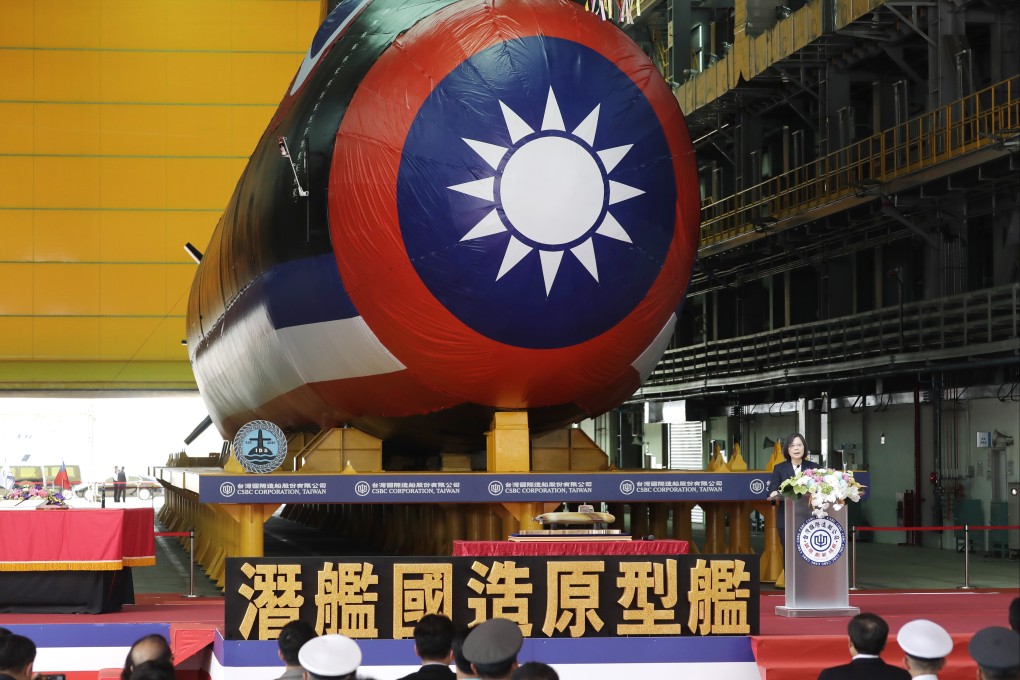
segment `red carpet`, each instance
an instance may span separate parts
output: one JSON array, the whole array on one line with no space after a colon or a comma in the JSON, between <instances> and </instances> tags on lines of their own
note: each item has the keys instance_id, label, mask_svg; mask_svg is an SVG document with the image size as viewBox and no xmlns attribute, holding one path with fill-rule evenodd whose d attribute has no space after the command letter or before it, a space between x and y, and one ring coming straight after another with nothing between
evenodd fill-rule
<instances>
[{"instance_id":1,"label":"red carpet","mask_svg":"<svg viewBox=\"0 0 1020 680\"><path fill-rule=\"evenodd\" d=\"M103 614L54 614L0 613L0 627L9 624L41 624L66 623L87 624L120 623L181 623L210 624L214 626L222 626L224 618L223 598L183 598L178 594L146 594L136 596L136 605L127 605L119 612Z\"/></svg>"},{"instance_id":2,"label":"red carpet","mask_svg":"<svg viewBox=\"0 0 1020 680\"><path fill-rule=\"evenodd\" d=\"M876 613L888 622L891 630L888 645L882 656L887 663L902 666L903 653L895 641L895 636L902 625L914 619L923 618L934 621L949 631L954 640L954 649L945 669L939 674L940 680L974 680L975 667L967 652L967 644L972 634L982 628L993 625L1008 626L1007 611L1010 601L1019 594L1017 590L1003 591L939 591L935 592L875 591L850 594L850 604L866 612ZM848 619L843 617L793 618L775 616L775 607L783 604L784 596L778 593L761 596L761 635L752 639L752 647L763 680L816 680L820 669L849 662L846 631Z\"/></svg>"}]
</instances>

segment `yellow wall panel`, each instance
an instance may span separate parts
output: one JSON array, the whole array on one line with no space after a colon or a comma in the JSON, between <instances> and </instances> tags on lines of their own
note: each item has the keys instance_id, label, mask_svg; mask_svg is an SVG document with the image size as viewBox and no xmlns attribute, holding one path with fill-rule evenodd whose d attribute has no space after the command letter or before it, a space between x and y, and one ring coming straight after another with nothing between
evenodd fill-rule
<instances>
[{"instance_id":1,"label":"yellow wall panel","mask_svg":"<svg viewBox=\"0 0 1020 680\"><path fill-rule=\"evenodd\" d=\"M231 144L232 139L231 108L227 106L173 106L168 108L166 131L166 154L172 156L223 156L232 155Z\"/></svg>"},{"instance_id":2,"label":"yellow wall panel","mask_svg":"<svg viewBox=\"0 0 1020 680\"><path fill-rule=\"evenodd\" d=\"M104 359L117 359L137 361L150 360L161 360L167 358L167 329L164 320L160 318L102 318L100 326L100 356Z\"/></svg>"},{"instance_id":3,"label":"yellow wall panel","mask_svg":"<svg viewBox=\"0 0 1020 680\"><path fill-rule=\"evenodd\" d=\"M98 357L99 352L99 330L100 320L96 317L85 318L65 317L49 318L36 316L33 321L33 356L37 359L73 359Z\"/></svg>"},{"instance_id":4,"label":"yellow wall panel","mask_svg":"<svg viewBox=\"0 0 1020 680\"><path fill-rule=\"evenodd\" d=\"M61 264L37 264L34 268L34 313L39 316L60 315L96 315L99 311L99 298L100 276L99 266L94 264Z\"/></svg>"},{"instance_id":5,"label":"yellow wall panel","mask_svg":"<svg viewBox=\"0 0 1020 680\"><path fill-rule=\"evenodd\" d=\"M231 44L234 50L271 51L306 51L314 33L305 35L305 40L295 46L296 27L299 15L295 3L285 2L246 2L234 4L234 10L231 35Z\"/></svg>"},{"instance_id":6,"label":"yellow wall panel","mask_svg":"<svg viewBox=\"0 0 1020 680\"><path fill-rule=\"evenodd\" d=\"M99 172L101 165L100 159L93 157L36 157L34 164L34 205L40 208L94 208L99 206L100 188Z\"/></svg>"},{"instance_id":7,"label":"yellow wall panel","mask_svg":"<svg viewBox=\"0 0 1020 680\"><path fill-rule=\"evenodd\" d=\"M100 315L163 315L165 296L165 268L161 265L123 264L105 264L100 266Z\"/></svg>"},{"instance_id":8,"label":"yellow wall panel","mask_svg":"<svg viewBox=\"0 0 1020 680\"><path fill-rule=\"evenodd\" d=\"M34 99L40 101L77 102L95 102L100 100L100 53L95 51L34 51L34 74L35 80Z\"/></svg>"},{"instance_id":9,"label":"yellow wall panel","mask_svg":"<svg viewBox=\"0 0 1020 680\"><path fill-rule=\"evenodd\" d=\"M35 211L34 222L34 253L36 262L56 261L61 262L97 262L100 258L100 213L95 211L56 210L52 211Z\"/></svg>"},{"instance_id":10,"label":"yellow wall panel","mask_svg":"<svg viewBox=\"0 0 1020 680\"><path fill-rule=\"evenodd\" d=\"M99 40L101 20L100 0L75 0L71 2L64 0L35 0L34 45L41 47L61 47L92 48L99 47Z\"/></svg>"},{"instance_id":11,"label":"yellow wall panel","mask_svg":"<svg viewBox=\"0 0 1020 680\"><path fill-rule=\"evenodd\" d=\"M100 150L100 107L93 104L46 104L35 104L34 137L35 153L42 154L76 155L81 154L98 154Z\"/></svg>"},{"instance_id":12,"label":"yellow wall panel","mask_svg":"<svg viewBox=\"0 0 1020 680\"><path fill-rule=\"evenodd\" d=\"M235 107L232 111L232 155L241 155L247 157L253 152L258 141L270 122L275 111L276 106L250 106L248 107Z\"/></svg>"},{"instance_id":13,"label":"yellow wall panel","mask_svg":"<svg viewBox=\"0 0 1020 680\"><path fill-rule=\"evenodd\" d=\"M25 156L7 157L0 156L0 208L7 208L12 207L21 208L32 206L33 188L33 172L34 158Z\"/></svg>"},{"instance_id":14,"label":"yellow wall panel","mask_svg":"<svg viewBox=\"0 0 1020 680\"><path fill-rule=\"evenodd\" d=\"M32 338L33 320L30 316L12 317L7 317L0 315L0 359L29 358L33 355Z\"/></svg>"},{"instance_id":15,"label":"yellow wall panel","mask_svg":"<svg viewBox=\"0 0 1020 680\"><path fill-rule=\"evenodd\" d=\"M33 33L34 9L31 3L13 1L4 3L2 10L3 19L0 23L0 45L11 47L24 47L33 45Z\"/></svg>"},{"instance_id":16,"label":"yellow wall panel","mask_svg":"<svg viewBox=\"0 0 1020 680\"><path fill-rule=\"evenodd\" d=\"M179 316L165 318L164 325L166 330L165 335L165 355L168 361L174 359L190 363L186 345L182 345L181 341L186 339L187 335L185 318Z\"/></svg>"},{"instance_id":17,"label":"yellow wall panel","mask_svg":"<svg viewBox=\"0 0 1020 680\"><path fill-rule=\"evenodd\" d=\"M166 101L171 104L218 104L229 103L229 83L231 79L231 55L226 53L171 53L166 55Z\"/></svg>"},{"instance_id":18,"label":"yellow wall panel","mask_svg":"<svg viewBox=\"0 0 1020 680\"><path fill-rule=\"evenodd\" d=\"M29 103L8 103L0 102L0 137L5 147L3 151L7 154L29 154L34 152L33 141L34 111L36 107Z\"/></svg>"},{"instance_id":19,"label":"yellow wall panel","mask_svg":"<svg viewBox=\"0 0 1020 680\"><path fill-rule=\"evenodd\" d=\"M2 210L0 214L0 241L3 245L0 254L0 261L19 262L31 262L34 258L33 219L34 215L31 210ZM0 284L0 299L2 299L4 288Z\"/></svg>"},{"instance_id":20,"label":"yellow wall panel","mask_svg":"<svg viewBox=\"0 0 1020 680\"><path fill-rule=\"evenodd\" d=\"M187 312L188 297L190 293L191 285L197 265L183 265L179 265L166 267L166 303L165 308L167 314L184 316ZM184 328L182 320L181 328ZM204 247L204 242L200 249Z\"/></svg>"},{"instance_id":21,"label":"yellow wall panel","mask_svg":"<svg viewBox=\"0 0 1020 680\"><path fill-rule=\"evenodd\" d=\"M226 36L230 29L232 2L210 2L206 0L167 0L167 49L172 50L221 50L230 48Z\"/></svg>"},{"instance_id":22,"label":"yellow wall panel","mask_svg":"<svg viewBox=\"0 0 1020 680\"><path fill-rule=\"evenodd\" d=\"M0 131L7 155L0 158L0 235L6 244L0 262L0 361L9 360L0 375L20 375L21 385L113 381L119 383L192 384L186 348L184 315L196 266L181 248L187 240L204 250L245 164L300 63L318 25L320 0L6 0L0 12Z\"/></svg>"},{"instance_id":23,"label":"yellow wall panel","mask_svg":"<svg viewBox=\"0 0 1020 680\"><path fill-rule=\"evenodd\" d=\"M101 44L104 49L124 49L163 50L166 46L166 20L167 8L165 2L150 0L103 0L102 9Z\"/></svg>"},{"instance_id":24,"label":"yellow wall panel","mask_svg":"<svg viewBox=\"0 0 1020 680\"><path fill-rule=\"evenodd\" d=\"M100 171L101 175L100 202L102 208L129 209L162 209L166 207L166 160L162 158L102 158Z\"/></svg>"},{"instance_id":25,"label":"yellow wall panel","mask_svg":"<svg viewBox=\"0 0 1020 680\"><path fill-rule=\"evenodd\" d=\"M101 230L100 253L102 262L158 263L162 267L165 261L165 239L166 213L161 211L115 211L101 213Z\"/></svg>"},{"instance_id":26,"label":"yellow wall panel","mask_svg":"<svg viewBox=\"0 0 1020 680\"><path fill-rule=\"evenodd\" d=\"M32 265L25 263L0 263L0 307L0 316L11 315L30 315L33 310L33 294ZM5 336L0 335L0 345L6 341Z\"/></svg>"},{"instance_id":27,"label":"yellow wall panel","mask_svg":"<svg viewBox=\"0 0 1020 680\"><path fill-rule=\"evenodd\" d=\"M101 99L105 102L166 102L166 85L167 57L166 53L128 52L103 52L101 58Z\"/></svg>"},{"instance_id":28,"label":"yellow wall panel","mask_svg":"<svg viewBox=\"0 0 1020 680\"><path fill-rule=\"evenodd\" d=\"M149 105L108 104L100 107L102 120L100 136L103 155L163 155L167 153L166 143L167 115L166 107Z\"/></svg>"},{"instance_id":29,"label":"yellow wall panel","mask_svg":"<svg viewBox=\"0 0 1020 680\"><path fill-rule=\"evenodd\" d=\"M286 93L288 86L300 66L303 56L299 54L231 54L230 101L234 103L253 103L257 104L278 103Z\"/></svg>"},{"instance_id":30,"label":"yellow wall panel","mask_svg":"<svg viewBox=\"0 0 1020 680\"><path fill-rule=\"evenodd\" d=\"M34 97L33 68L35 52L19 50L0 50L0 90L3 94L3 99L7 101L32 101Z\"/></svg>"},{"instance_id":31,"label":"yellow wall panel","mask_svg":"<svg viewBox=\"0 0 1020 680\"><path fill-rule=\"evenodd\" d=\"M190 242L200 250L204 252L221 214L220 210L205 212L184 212L168 213L166 223L166 245L167 261L174 263L189 263L189 268L188 282L193 278L196 266L191 258L184 252L183 247L185 243ZM176 266L168 266L169 276L174 276L180 268Z\"/></svg>"},{"instance_id":32,"label":"yellow wall panel","mask_svg":"<svg viewBox=\"0 0 1020 680\"><path fill-rule=\"evenodd\" d=\"M228 202L244 167L247 159L167 159L167 204L182 208L213 209L222 210ZM280 156L281 163L286 161Z\"/></svg>"}]
</instances>

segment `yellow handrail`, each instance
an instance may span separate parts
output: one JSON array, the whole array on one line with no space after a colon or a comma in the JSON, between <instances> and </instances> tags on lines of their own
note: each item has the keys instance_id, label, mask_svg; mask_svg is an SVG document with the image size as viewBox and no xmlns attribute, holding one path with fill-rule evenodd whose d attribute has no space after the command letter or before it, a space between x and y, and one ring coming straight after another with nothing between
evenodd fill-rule
<instances>
[{"instance_id":1,"label":"yellow handrail","mask_svg":"<svg viewBox=\"0 0 1020 680\"><path fill-rule=\"evenodd\" d=\"M701 246L720 243L751 232L766 221L776 221L866 190L998 143L1004 134L1016 134L1020 123L1020 80L1015 76L932 111L925 113L751 187L704 206L701 212Z\"/></svg>"}]
</instances>

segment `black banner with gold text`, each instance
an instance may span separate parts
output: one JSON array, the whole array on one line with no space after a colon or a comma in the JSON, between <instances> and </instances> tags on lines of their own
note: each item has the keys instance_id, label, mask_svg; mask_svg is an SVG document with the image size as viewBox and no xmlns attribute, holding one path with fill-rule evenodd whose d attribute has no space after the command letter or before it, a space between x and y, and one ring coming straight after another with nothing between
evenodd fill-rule
<instances>
[{"instance_id":1,"label":"black banner with gold text","mask_svg":"<svg viewBox=\"0 0 1020 680\"><path fill-rule=\"evenodd\" d=\"M227 640L274 640L285 623L300 618L313 625L318 633L340 633L356 639L396 639L412 637L414 624L426 613L443 613L458 625L471 625L495 617L517 621L526 637L546 637L754 635L759 633L759 582L757 555L651 555L643 556L502 557L228 558L226 567L225 617Z\"/></svg>"}]
</instances>

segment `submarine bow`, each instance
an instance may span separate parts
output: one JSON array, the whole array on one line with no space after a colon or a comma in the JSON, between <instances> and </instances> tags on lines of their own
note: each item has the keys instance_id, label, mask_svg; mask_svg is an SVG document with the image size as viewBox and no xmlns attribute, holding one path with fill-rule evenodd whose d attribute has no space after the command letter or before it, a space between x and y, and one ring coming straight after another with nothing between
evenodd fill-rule
<instances>
[{"instance_id":1,"label":"submarine bow","mask_svg":"<svg viewBox=\"0 0 1020 680\"><path fill-rule=\"evenodd\" d=\"M652 63L622 31L567 0L468 0L424 3L401 0L345 0L326 18L243 174L196 271L188 308L188 346L196 380L214 423L227 439L247 420L268 419L287 429L351 424L382 438L447 450L480 446L494 410L527 409L532 431L541 432L610 410L634 392L668 346L696 253L700 201L693 148L678 103Z\"/></svg>"}]
</instances>

